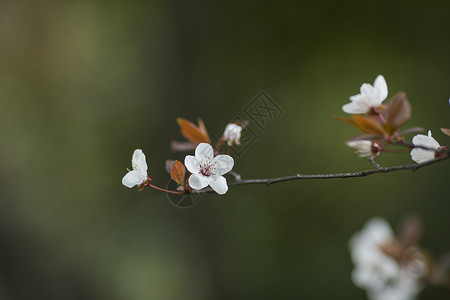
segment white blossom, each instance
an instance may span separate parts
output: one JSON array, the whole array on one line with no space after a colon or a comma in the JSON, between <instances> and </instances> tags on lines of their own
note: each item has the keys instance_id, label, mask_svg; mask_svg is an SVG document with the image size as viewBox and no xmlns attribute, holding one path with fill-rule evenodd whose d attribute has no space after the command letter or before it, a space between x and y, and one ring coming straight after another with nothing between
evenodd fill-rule
<instances>
[{"instance_id":1,"label":"white blossom","mask_svg":"<svg viewBox=\"0 0 450 300\"><path fill-rule=\"evenodd\" d=\"M387 83L382 75L378 75L375 80L373 86L367 83L363 83L360 88L360 94L355 95L350 97L350 103L345 104L342 108L344 112L351 114L363 114L369 112L372 107L378 108L387 97L388 93Z\"/></svg>"},{"instance_id":2,"label":"white blossom","mask_svg":"<svg viewBox=\"0 0 450 300\"><path fill-rule=\"evenodd\" d=\"M122 179L122 184L127 187L131 188L137 185L140 185L147 182L149 178L147 174L148 166L147 166L145 154L140 149L136 149L132 156L132 166L133 170L128 172Z\"/></svg>"},{"instance_id":3,"label":"white blossom","mask_svg":"<svg viewBox=\"0 0 450 300\"><path fill-rule=\"evenodd\" d=\"M435 159L435 152L440 148L440 144L431 136L431 131L429 130L427 135L419 134L413 137L412 143L418 147L411 150L411 158L418 163L421 163ZM425 148L419 148L423 146Z\"/></svg>"},{"instance_id":4,"label":"white blossom","mask_svg":"<svg viewBox=\"0 0 450 300\"><path fill-rule=\"evenodd\" d=\"M355 285L366 290L369 299L376 300L412 300L421 289L421 285L417 282L417 277L411 275L406 266L402 266L392 257L387 255L380 247L387 245L395 240L393 233L389 225L384 219L378 218L373 218L366 224L362 230L354 235L350 241L350 248L352 259L355 267L352 273L352 279Z\"/></svg>"},{"instance_id":5,"label":"white blossom","mask_svg":"<svg viewBox=\"0 0 450 300\"><path fill-rule=\"evenodd\" d=\"M403 269L399 269L396 276L388 279L384 288L380 290L374 291L369 291L369 298L373 300L411 300L415 299L417 295L422 289L422 285L418 283L416 279L407 274Z\"/></svg>"},{"instance_id":6,"label":"white blossom","mask_svg":"<svg viewBox=\"0 0 450 300\"><path fill-rule=\"evenodd\" d=\"M393 240L393 233L386 221L380 218L374 218L365 225L362 231L355 234L350 241L350 248L353 261L355 265L352 275L352 279L357 286L374 290L379 290L384 287L386 279L395 276L398 270L398 266L394 260L381 251L380 246L383 244Z\"/></svg>"},{"instance_id":7,"label":"white blossom","mask_svg":"<svg viewBox=\"0 0 450 300\"><path fill-rule=\"evenodd\" d=\"M233 143L234 143L238 145L240 144L240 142L242 127L238 125L233 123L229 123L226 127L224 131L223 137L224 139L230 147Z\"/></svg>"},{"instance_id":8,"label":"white blossom","mask_svg":"<svg viewBox=\"0 0 450 300\"><path fill-rule=\"evenodd\" d=\"M358 157L369 157L369 156L373 157L374 155L374 153L372 151L372 142L367 140L357 140L355 141L348 141L346 142L347 146L354 148L358 151L355 152L360 156Z\"/></svg>"},{"instance_id":9,"label":"white blossom","mask_svg":"<svg viewBox=\"0 0 450 300\"><path fill-rule=\"evenodd\" d=\"M228 155L218 155L214 158L214 152L212 146L206 143L200 143L195 150L195 156L189 155L185 157L185 165L188 171L192 173L188 181L191 188L195 190L201 190L209 185L213 190L219 194L225 194L228 189L226 178L222 176L231 170L234 165L234 161L232 157Z\"/></svg>"}]
</instances>

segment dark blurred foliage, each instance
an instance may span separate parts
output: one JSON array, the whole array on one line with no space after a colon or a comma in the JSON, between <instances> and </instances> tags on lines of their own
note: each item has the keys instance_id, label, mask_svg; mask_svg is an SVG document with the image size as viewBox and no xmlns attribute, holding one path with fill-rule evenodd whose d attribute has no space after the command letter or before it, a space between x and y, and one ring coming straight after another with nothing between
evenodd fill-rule
<instances>
[{"instance_id":1,"label":"dark blurred foliage","mask_svg":"<svg viewBox=\"0 0 450 300\"><path fill-rule=\"evenodd\" d=\"M234 117L243 115L243 109L260 90L265 90L284 111L283 117L267 123L266 131L257 131L258 138L236 161L235 170L245 178L273 177L298 173L340 172L372 168L343 143L358 132L330 117L343 114L341 108L364 82L372 83L378 73L386 77L390 96L405 91L412 107L412 118L406 125L429 128L442 145L450 142L438 129L450 126L448 99L450 92L450 2L434 0L418 4L408 1L279 1L273 2L153 1L4 1L0 2L0 254L0 299L363 299L366 295L352 284L348 238L370 218L379 215L396 224L405 214L414 213L425 223L422 245L436 256L450 250L448 161L413 172L399 172L356 179L288 182L270 186L243 186L231 188L225 196L205 194L198 205L185 211L172 206L164 193L148 189L142 192L127 189L120 183L136 147L145 150L153 183L164 187L170 178L164 169L165 158L184 160L184 154L170 152L169 142L181 138L175 119L180 116L192 120L202 117L211 135L217 135ZM382 165L411 163L409 155L383 154L378 161ZM426 289L419 299L441 299L449 295L438 289Z\"/></svg>"}]
</instances>

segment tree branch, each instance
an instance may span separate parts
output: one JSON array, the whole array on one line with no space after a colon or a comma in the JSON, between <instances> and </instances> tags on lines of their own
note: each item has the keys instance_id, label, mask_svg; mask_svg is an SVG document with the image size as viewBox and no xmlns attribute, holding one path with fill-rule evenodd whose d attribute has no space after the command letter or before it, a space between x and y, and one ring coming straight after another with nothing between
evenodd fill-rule
<instances>
[{"instance_id":1,"label":"tree branch","mask_svg":"<svg viewBox=\"0 0 450 300\"><path fill-rule=\"evenodd\" d=\"M388 173L396 171L406 170L410 170L414 172L423 167L443 161L450 158L448 153L445 155L437 158L433 160L422 163L387 167L383 167L379 166L375 169L353 172L342 173L326 174L298 174L287 176L274 178L262 179L245 179L233 181L228 183L228 186L233 186L253 184L263 184L269 186L276 183L296 180L317 179L327 179L342 178L340 179L348 178L363 177L375 174L382 173ZM192 193L209 193L214 191L210 188L206 188L198 191L192 191Z\"/></svg>"}]
</instances>

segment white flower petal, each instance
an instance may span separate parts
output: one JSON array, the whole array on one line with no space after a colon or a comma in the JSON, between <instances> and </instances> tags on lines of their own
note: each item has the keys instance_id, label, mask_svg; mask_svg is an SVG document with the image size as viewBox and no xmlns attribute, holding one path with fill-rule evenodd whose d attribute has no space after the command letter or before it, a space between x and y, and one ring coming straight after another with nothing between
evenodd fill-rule
<instances>
[{"instance_id":1,"label":"white flower petal","mask_svg":"<svg viewBox=\"0 0 450 300\"><path fill-rule=\"evenodd\" d=\"M189 155L188 154L185 158L185 165L188 171L194 174L196 174L200 173L200 165L198 160L196 157Z\"/></svg>"},{"instance_id":2,"label":"white flower petal","mask_svg":"<svg viewBox=\"0 0 450 300\"><path fill-rule=\"evenodd\" d=\"M366 113L369 109L370 108L365 102L361 101L353 101L353 102L343 105L342 108L345 113L354 114L361 114Z\"/></svg>"},{"instance_id":3,"label":"white flower petal","mask_svg":"<svg viewBox=\"0 0 450 300\"><path fill-rule=\"evenodd\" d=\"M366 94L357 94L349 97L350 101L354 102L358 102L364 100L364 99L366 96Z\"/></svg>"},{"instance_id":4,"label":"white flower petal","mask_svg":"<svg viewBox=\"0 0 450 300\"><path fill-rule=\"evenodd\" d=\"M137 164L139 159L143 154L143 151L140 149L135 149L132 156L132 164L133 168L138 165Z\"/></svg>"},{"instance_id":5,"label":"white flower petal","mask_svg":"<svg viewBox=\"0 0 450 300\"><path fill-rule=\"evenodd\" d=\"M416 146L420 146L427 147L428 141L428 137L427 135L419 134L415 136L414 136L412 140L413 144Z\"/></svg>"},{"instance_id":6,"label":"white flower petal","mask_svg":"<svg viewBox=\"0 0 450 300\"><path fill-rule=\"evenodd\" d=\"M133 154L132 159L132 166L134 170L139 170L146 173L148 169L148 166L147 166L145 154L143 153L141 149L136 149Z\"/></svg>"},{"instance_id":7,"label":"white flower petal","mask_svg":"<svg viewBox=\"0 0 450 300\"><path fill-rule=\"evenodd\" d=\"M415 148L413 149L412 149L410 154L411 154L412 161L413 160L418 163L421 163L429 161L435 159L435 152L431 150L427 150L419 148Z\"/></svg>"},{"instance_id":8,"label":"white flower petal","mask_svg":"<svg viewBox=\"0 0 450 300\"><path fill-rule=\"evenodd\" d=\"M360 92L362 95L367 94L371 94L373 91L373 87L372 85L367 83L363 83L360 88Z\"/></svg>"},{"instance_id":9,"label":"white flower petal","mask_svg":"<svg viewBox=\"0 0 450 300\"><path fill-rule=\"evenodd\" d=\"M200 190L208 186L210 182L210 180L206 177L204 175L198 174L192 174L189 178L188 182L190 187L195 190Z\"/></svg>"},{"instance_id":10,"label":"white flower petal","mask_svg":"<svg viewBox=\"0 0 450 300\"><path fill-rule=\"evenodd\" d=\"M378 218L374 218L366 224L362 230L354 235L350 242L350 248L352 257L355 267L352 273L352 279L356 286L367 289L368 298L375 300L413 300L422 287L420 283L414 278L409 276L405 271L403 266L399 264L396 260L381 250L380 246L394 239L393 233L389 225L384 219Z\"/></svg>"},{"instance_id":11,"label":"white flower petal","mask_svg":"<svg viewBox=\"0 0 450 300\"><path fill-rule=\"evenodd\" d=\"M412 141L415 146L423 147L431 149L438 150L440 146L438 142L431 136L431 131L429 131L427 135L419 134L415 136ZM418 163L421 163L435 159L435 151L419 148L415 148L411 150L411 158Z\"/></svg>"},{"instance_id":12,"label":"white flower petal","mask_svg":"<svg viewBox=\"0 0 450 300\"><path fill-rule=\"evenodd\" d=\"M382 243L388 240L393 239L394 235L390 225L389 224L386 220L380 217L375 217L368 221L366 225L365 224L364 229L363 229L368 236L377 243Z\"/></svg>"},{"instance_id":13,"label":"white flower petal","mask_svg":"<svg viewBox=\"0 0 450 300\"><path fill-rule=\"evenodd\" d=\"M412 141L415 146L420 146L436 150L440 147L440 145L431 135L431 130L430 132L429 130L428 135L419 134L415 136L414 137Z\"/></svg>"},{"instance_id":14,"label":"white flower petal","mask_svg":"<svg viewBox=\"0 0 450 300\"><path fill-rule=\"evenodd\" d=\"M378 75L375 80L374 83L374 96L376 97L380 104L386 99L388 94L388 90L387 85L385 79L383 75Z\"/></svg>"},{"instance_id":15,"label":"white flower petal","mask_svg":"<svg viewBox=\"0 0 450 300\"><path fill-rule=\"evenodd\" d=\"M366 224L361 231L354 234L350 240L349 244L352 256L352 258L355 263L368 262L372 262L374 257L385 256L379 249L379 245L387 242L393 239L393 233L388 223L383 219L378 217L370 220Z\"/></svg>"},{"instance_id":16,"label":"white flower petal","mask_svg":"<svg viewBox=\"0 0 450 300\"><path fill-rule=\"evenodd\" d=\"M234 160L231 156L227 155L219 155L214 158L216 175L223 175L231 171L234 165Z\"/></svg>"},{"instance_id":17,"label":"white flower petal","mask_svg":"<svg viewBox=\"0 0 450 300\"><path fill-rule=\"evenodd\" d=\"M236 124L232 123L231 123L227 125L223 135L224 140L231 146L234 143L239 144L241 136L242 128L242 127Z\"/></svg>"},{"instance_id":18,"label":"white flower petal","mask_svg":"<svg viewBox=\"0 0 450 300\"><path fill-rule=\"evenodd\" d=\"M351 103L345 104L342 108L344 112L352 114L356 114L367 113L371 107L379 107L384 100L386 99L388 92L386 81L382 75L378 75L375 80L373 86L367 83L363 83L360 88L360 94L354 95L350 97Z\"/></svg>"},{"instance_id":19,"label":"white flower petal","mask_svg":"<svg viewBox=\"0 0 450 300\"><path fill-rule=\"evenodd\" d=\"M390 279L389 284L385 284L384 288L379 290L373 290L367 291L370 293L371 299L378 300L409 300L416 299L416 295L420 292L423 287L423 285L419 282L413 278L409 277L402 269L395 277Z\"/></svg>"},{"instance_id":20,"label":"white flower petal","mask_svg":"<svg viewBox=\"0 0 450 300\"><path fill-rule=\"evenodd\" d=\"M206 143L200 143L197 147L195 151L195 157L201 162L207 160L211 161L212 160L214 156L214 152L212 146Z\"/></svg>"},{"instance_id":21,"label":"white flower petal","mask_svg":"<svg viewBox=\"0 0 450 300\"><path fill-rule=\"evenodd\" d=\"M349 141L345 143L350 147L352 147L361 150L370 150L372 145L372 142L368 140L357 140L353 141Z\"/></svg>"},{"instance_id":22,"label":"white flower petal","mask_svg":"<svg viewBox=\"0 0 450 300\"><path fill-rule=\"evenodd\" d=\"M357 149L356 153L361 157L368 157L373 155L372 150L372 142L367 140L359 140L355 141L349 141L345 143L350 147Z\"/></svg>"},{"instance_id":23,"label":"white flower petal","mask_svg":"<svg viewBox=\"0 0 450 300\"><path fill-rule=\"evenodd\" d=\"M148 178L143 173L137 170L134 170L129 172L123 177L122 182L123 185L129 188L131 188L135 186L143 183Z\"/></svg>"},{"instance_id":24,"label":"white flower petal","mask_svg":"<svg viewBox=\"0 0 450 300\"><path fill-rule=\"evenodd\" d=\"M211 176L210 178L210 182L209 184L214 191L221 195L226 193L228 190L227 182L225 178L222 176Z\"/></svg>"}]
</instances>

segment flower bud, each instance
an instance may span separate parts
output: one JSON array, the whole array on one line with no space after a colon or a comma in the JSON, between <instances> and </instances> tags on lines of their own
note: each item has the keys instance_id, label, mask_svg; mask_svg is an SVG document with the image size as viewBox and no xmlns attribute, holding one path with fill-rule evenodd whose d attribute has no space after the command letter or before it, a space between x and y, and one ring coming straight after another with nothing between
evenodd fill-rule
<instances>
[{"instance_id":1,"label":"flower bud","mask_svg":"<svg viewBox=\"0 0 450 300\"><path fill-rule=\"evenodd\" d=\"M238 125L233 123L229 123L226 127L226 128L223 135L225 142L227 142L228 146L232 146L234 142L236 145L240 145L240 142L242 127Z\"/></svg>"},{"instance_id":2,"label":"flower bud","mask_svg":"<svg viewBox=\"0 0 450 300\"><path fill-rule=\"evenodd\" d=\"M346 142L347 146L351 147L357 150L356 152L361 158L366 157L370 157L374 158L378 156L379 155L381 150L381 146L378 143L367 140L358 140L356 141L350 141Z\"/></svg>"}]
</instances>

